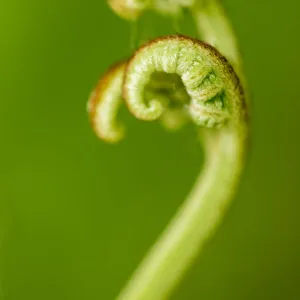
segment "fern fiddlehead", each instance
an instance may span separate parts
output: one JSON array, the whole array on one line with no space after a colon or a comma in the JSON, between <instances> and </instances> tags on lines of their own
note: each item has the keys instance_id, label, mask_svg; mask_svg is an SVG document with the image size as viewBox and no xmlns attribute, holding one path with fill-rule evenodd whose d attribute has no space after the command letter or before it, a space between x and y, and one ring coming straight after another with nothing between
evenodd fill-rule
<instances>
[{"instance_id":1,"label":"fern fiddlehead","mask_svg":"<svg viewBox=\"0 0 300 300\"><path fill-rule=\"evenodd\" d=\"M234 193L242 170L248 133L248 111L244 91L238 76L242 76L238 52L232 43L227 44L227 40L213 42L219 46L218 50L206 43L184 36L174 35L156 39L144 45L125 63L121 64L104 76L89 103L89 112L95 130L100 137L112 142L118 141L123 133L115 118L123 96L131 113L139 119L147 121L160 120L165 124L183 124L179 121L189 119L199 128L206 156L204 168L188 197L160 238L155 244L119 296L119 300L136 300L165 299L169 296L207 240L211 236L223 217ZM218 26L206 25L215 20L226 20L216 0L211 0L212 6L206 11L201 4L209 4L210 0L195 1L169 0L180 8L184 5L190 8L195 17L196 24L200 30L208 30L206 37L218 37ZM168 10L160 0L145 1L141 0L114 0L127 6L127 10L134 3L145 4L139 13L145 9ZM198 19L203 13L208 20L204 23ZM223 55L227 54L235 70ZM211 11L214 16L210 21ZM228 27L226 32L232 34ZM237 52L232 53L231 48ZM234 41L233 36L229 40Z\"/></svg>"},{"instance_id":2,"label":"fern fiddlehead","mask_svg":"<svg viewBox=\"0 0 300 300\"><path fill-rule=\"evenodd\" d=\"M148 8L149 4L149 0L107 0L108 3L113 10L121 17L129 20L133 20L139 17L139 16L144 10Z\"/></svg>"},{"instance_id":3,"label":"fern fiddlehead","mask_svg":"<svg viewBox=\"0 0 300 300\"><path fill-rule=\"evenodd\" d=\"M124 72L126 63L119 63L111 68L99 81L96 87L91 94L87 107L92 127L99 138L105 140L106 142L113 143L120 141L124 135L124 126L117 122L117 114L122 103L122 89Z\"/></svg>"}]
</instances>

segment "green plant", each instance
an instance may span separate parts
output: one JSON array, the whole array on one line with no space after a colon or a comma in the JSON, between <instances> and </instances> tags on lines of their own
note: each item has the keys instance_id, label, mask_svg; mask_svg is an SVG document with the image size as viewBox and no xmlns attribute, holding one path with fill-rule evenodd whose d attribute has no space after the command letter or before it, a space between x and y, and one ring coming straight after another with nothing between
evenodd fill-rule
<instances>
[{"instance_id":1,"label":"green plant","mask_svg":"<svg viewBox=\"0 0 300 300\"><path fill-rule=\"evenodd\" d=\"M181 35L168 36L156 39L142 46L128 61L116 65L102 78L91 96L88 106L91 121L95 130L99 137L109 142L118 142L124 136L124 126L117 121L117 115L123 96L131 113L139 119L147 121L159 120L167 127L178 128L188 119L198 126L205 150L206 158L204 169L197 180L192 191L168 227L146 257L121 294L118 299L131 300L164 299L169 296L207 240L213 233L223 216L235 191L243 166L246 145L248 137L248 113L244 90L241 83L244 79L235 37L218 1L214 0L187 1L181 0L171 1L111 0L109 2L114 10L121 16L131 19L136 18L146 9L152 9L161 13L178 14L184 5L189 9L194 17L197 28L208 43L203 42Z\"/></svg>"}]
</instances>

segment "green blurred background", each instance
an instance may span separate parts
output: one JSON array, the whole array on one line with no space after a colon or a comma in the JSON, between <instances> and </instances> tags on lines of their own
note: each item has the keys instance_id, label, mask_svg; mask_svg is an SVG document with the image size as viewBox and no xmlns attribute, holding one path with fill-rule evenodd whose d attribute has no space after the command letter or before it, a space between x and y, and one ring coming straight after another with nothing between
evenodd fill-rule
<instances>
[{"instance_id":1,"label":"green blurred background","mask_svg":"<svg viewBox=\"0 0 300 300\"><path fill-rule=\"evenodd\" d=\"M2 0L0 6L1 65L0 84L0 185L0 298L5 300L66 299L113 299L187 194L203 161L203 157L191 126L175 134L166 133L158 124L148 124L136 121L126 112L123 117L128 127L128 137L119 145L111 146L99 141L90 129L85 108L89 93L101 74L114 62L130 54L130 26L111 12L103 0L79 1ZM296 0L276 1L272 0L258 1L223 0L224 4L238 35L252 92L252 139L249 159L237 197L222 226L209 244L172 299L300 299L300 255L299 217L300 201L299 160L300 144L299 100L300 2ZM158 20L149 35L163 27L160 22L170 22Z\"/></svg>"}]
</instances>

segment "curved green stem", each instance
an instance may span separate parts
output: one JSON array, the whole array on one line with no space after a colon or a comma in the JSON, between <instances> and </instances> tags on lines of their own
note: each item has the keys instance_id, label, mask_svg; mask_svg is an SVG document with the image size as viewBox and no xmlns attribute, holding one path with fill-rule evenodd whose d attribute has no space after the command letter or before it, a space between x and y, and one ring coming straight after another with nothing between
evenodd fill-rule
<instances>
[{"instance_id":1,"label":"curved green stem","mask_svg":"<svg viewBox=\"0 0 300 300\"><path fill-rule=\"evenodd\" d=\"M217 226L221 221L235 190L243 164L244 138L237 132L228 132L218 133L206 133L215 136L209 138L209 145L206 150L206 162L203 171L197 180L193 189L180 209L161 237L148 254L125 288L117 299L120 300L142 300L165 299L173 290L202 248L205 242L213 233Z\"/></svg>"}]
</instances>

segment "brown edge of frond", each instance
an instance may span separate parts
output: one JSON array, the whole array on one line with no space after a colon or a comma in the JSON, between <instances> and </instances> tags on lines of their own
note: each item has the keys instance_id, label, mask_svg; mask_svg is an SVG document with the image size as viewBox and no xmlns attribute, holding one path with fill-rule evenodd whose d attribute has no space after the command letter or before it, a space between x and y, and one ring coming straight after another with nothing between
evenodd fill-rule
<instances>
[{"instance_id":1,"label":"brown edge of frond","mask_svg":"<svg viewBox=\"0 0 300 300\"><path fill-rule=\"evenodd\" d=\"M102 99L102 97L101 97L105 90L108 86L116 73L126 62L127 61L123 61L114 64L102 75L95 87L91 93L88 102L87 109L90 122L93 129L95 132L95 119L96 109Z\"/></svg>"}]
</instances>

